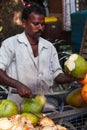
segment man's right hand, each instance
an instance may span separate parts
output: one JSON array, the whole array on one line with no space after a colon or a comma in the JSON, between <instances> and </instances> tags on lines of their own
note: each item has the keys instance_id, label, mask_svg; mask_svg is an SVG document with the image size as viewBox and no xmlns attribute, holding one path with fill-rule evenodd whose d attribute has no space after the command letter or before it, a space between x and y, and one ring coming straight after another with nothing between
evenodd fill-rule
<instances>
[{"instance_id":1,"label":"man's right hand","mask_svg":"<svg viewBox=\"0 0 87 130\"><path fill-rule=\"evenodd\" d=\"M17 82L16 87L18 94L22 97L28 98L32 98L32 91L25 85L19 82Z\"/></svg>"},{"instance_id":2,"label":"man's right hand","mask_svg":"<svg viewBox=\"0 0 87 130\"><path fill-rule=\"evenodd\" d=\"M18 94L22 97L31 98L32 98L32 93L30 89L25 85L18 81L8 76L5 71L4 71L0 69L0 84L6 86L10 86L17 89Z\"/></svg>"}]
</instances>

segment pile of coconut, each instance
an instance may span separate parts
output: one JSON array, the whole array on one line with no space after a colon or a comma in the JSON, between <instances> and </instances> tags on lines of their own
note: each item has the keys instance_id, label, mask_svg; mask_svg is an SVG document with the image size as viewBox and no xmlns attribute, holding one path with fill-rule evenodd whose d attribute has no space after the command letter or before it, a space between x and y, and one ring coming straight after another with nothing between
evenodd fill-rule
<instances>
[{"instance_id":1,"label":"pile of coconut","mask_svg":"<svg viewBox=\"0 0 87 130\"><path fill-rule=\"evenodd\" d=\"M26 99L24 100L23 101L20 106L21 108L20 112L16 103L8 99L4 99L0 100L0 130L66 130L66 128L60 125L54 123L54 121L46 116L42 113L41 112L41 111L43 108L46 102L46 97L43 95L36 95L36 96L30 99Z\"/></svg>"},{"instance_id":2,"label":"pile of coconut","mask_svg":"<svg viewBox=\"0 0 87 130\"><path fill-rule=\"evenodd\" d=\"M15 115L8 118L9 117L6 117L0 118L0 130L68 130L66 128L58 124L55 124L53 120L47 117L42 118L38 123L37 126L32 125L31 121L26 117L19 116L21 115L19 114L17 115Z\"/></svg>"}]
</instances>

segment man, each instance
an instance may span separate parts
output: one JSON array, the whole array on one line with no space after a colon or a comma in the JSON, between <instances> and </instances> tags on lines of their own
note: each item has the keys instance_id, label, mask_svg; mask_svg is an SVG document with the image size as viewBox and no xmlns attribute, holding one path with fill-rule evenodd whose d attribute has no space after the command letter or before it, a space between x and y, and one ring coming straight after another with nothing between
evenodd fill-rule
<instances>
[{"instance_id":1,"label":"man","mask_svg":"<svg viewBox=\"0 0 87 130\"><path fill-rule=\"evenodd\" d=\"M25 7L22 13L22 24L24 28L24 32L22 34L18 34L7 39L3 41L2 45L0 49L0 84L5 86L9 88L8 100L9 99L10 99L14 101L18 104L20 104L23 99L23 97L27 98L31 98L32 97L32 93L46 93L50 92L50 87L51 85L52 87L54 79L57 83L64 83L73 81L73 78L67 77L62 71L62 69L59 62L58 57L56 50L52 44L48 41L40 37L45 27L45 12L43 8L36 4L34 4L29 7ZM18 93L19 94L13 94L11 90L16 89Z\"/></svg>"}]
</instances>

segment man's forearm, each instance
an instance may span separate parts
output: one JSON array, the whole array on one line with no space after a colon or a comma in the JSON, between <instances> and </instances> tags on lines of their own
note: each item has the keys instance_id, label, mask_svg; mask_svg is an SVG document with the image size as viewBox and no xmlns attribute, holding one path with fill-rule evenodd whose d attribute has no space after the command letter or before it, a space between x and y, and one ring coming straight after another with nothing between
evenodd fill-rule
<instances>
[{"instance_id":1,"label":"man's forearm","mask_svg":"<svg viewBox=\"0 0 87 130\"><path fill-rule=\"evenodd\" d=\"M7 75L4 71L0 69L0 84L6 86L10 86L17 89L17 93L22 97L32 98L30 97L32 97L32 90L31 92L30 88L27 87L27 86L20 82L14 79L13 79Z\"/></svg>"},{"instance_id":2,"label":"man's forearm","mask_svg":"<svg viewBox=\"0 0 87 130\"><path fill-rule=\"evenodd\" d=\"M16 82L18 82L14 79L13 79L6 74L6 72L0 69L0 83L1 85L10 86L15 88L16 86Z\"/></svg>"},{"instance_id":3,"label":"man's forearm","mask_svg":"<svg viewBox=\"0 0 87 130\"><path fill-rule=\"evenodd\" d=\"M69 76L64 74L65 73L62 73L58 75L55 79L56 82L60 84L67 83L72 83L70 82L75 81L75 78Z\"/></svg>"}]
</instances>

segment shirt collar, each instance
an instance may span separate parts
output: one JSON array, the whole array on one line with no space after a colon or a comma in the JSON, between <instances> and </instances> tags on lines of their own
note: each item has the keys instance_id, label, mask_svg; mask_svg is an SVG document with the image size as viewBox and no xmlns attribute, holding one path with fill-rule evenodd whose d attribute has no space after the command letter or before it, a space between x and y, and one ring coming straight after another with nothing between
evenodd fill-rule
<instances>
[{"instance_id":1,"label":"shirt collar","mask_svg":"<svg viewBox=\"0 0 87 130\"><path fill-rule=\"evenodd\" d=\"M19 36L18 34L17 40L18 40L20 44L24 44L27 45L28 44L28 40L25 34L25 32L21 33Z\"/></svg>"},{"instance_id":2,"label":"shirt collar","mask_svg":"<svg viewBox=\"0 0 87 130\"><path fill-rule=\"evenodd\" d=\"M18 38L17 38L20 44L25 44L27 47L27 45L29 42L25 34L25 32L21 33L19 36L18 34ZM40 48L48 48L48 44L44 44L48 41L46 40L41 37L40 36L39 41Z\"/></svg>"},{"instance_id":3,"label":"shirt collar","mask_svg":"<svg viewBox=\"0 0 87 130\"><path fill-rule=\"evenodd\" d=\"M39 41L40 48L48 48L48 44L47 46L46 42L47 44L46 40L41 37L40 36Z\"/></svg>"}]
</instances>

